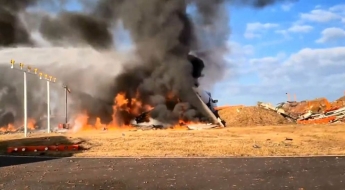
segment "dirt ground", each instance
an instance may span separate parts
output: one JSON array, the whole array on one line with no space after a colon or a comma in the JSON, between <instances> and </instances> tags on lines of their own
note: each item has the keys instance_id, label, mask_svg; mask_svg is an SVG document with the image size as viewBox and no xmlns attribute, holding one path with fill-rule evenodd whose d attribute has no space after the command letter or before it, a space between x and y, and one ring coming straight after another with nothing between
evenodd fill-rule
<instances>
[{"instance_id":1,"label":"dirt ground","mask_svg":"<svg viewBox=\"0 0 345 190\"><path fill-rule=\"evenodd\" d=\"M222 119L226 121L226 125L229 126L233 127L240 126L259 126L278 125L287 124L292 123L292 122L275 112L261 108L253 106L254 107L232 108L228 108L220 110L219 113Z\"/></svg>"},{"instance_id":2,"label":"dirt ground","mask_svg":"<svg viewBox=\"0 0 345 190\"><path fill-rule=\"evenodd\" d=\"M77 152L45 152L44 155L86 157L105 157L109 156L132 157L206 157L243 156L292 156L315 155L345 155L345 124L313 125L298 125L291 122L275 112L256 107L233 107L220 110L221 117L227 122L228 128L197 131L193 131L183 128L172 130L156 130L152 131L130 130L108 131L95 131L81 132L73 134L30 134L29 138L23 139L23 134L0 135L0 154L6 154L7 146L36 145L80 144L84 150ZM37 155L41 153L28 153Z\"/></svg>"},{"instance_id":3,"label":"dirt ground","mask_svg":"<svg viewBox=\"0 0 345 190\"><path fill-rule=\"evenodd\" d=\"M74 134L30 134L29 138L23 139L23 134L0 135L0 153L5 155L7 146L33 145L49 145L78 143L86 149L78 152L46 152L45 155L85 157L121 156L138 157L203 157L246 156L287 156L320 155L345 155L345 124L332 124L328 125L295 125L273 126L231 127L220 129L205 130L201 131L179 130L134 131L118 131L86 132Z\"/></svg>"}]
</instances>

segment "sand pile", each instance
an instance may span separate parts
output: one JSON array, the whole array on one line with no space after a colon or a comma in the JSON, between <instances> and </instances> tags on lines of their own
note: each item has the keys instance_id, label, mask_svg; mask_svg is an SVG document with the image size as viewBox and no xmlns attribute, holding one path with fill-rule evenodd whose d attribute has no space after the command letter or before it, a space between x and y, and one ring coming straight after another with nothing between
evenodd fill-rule
<instances>
[{"instance_id":1,"label":"sand pile","mask_svg":"<svg viewBox=\"0 0 345 190\"><path fill-rule=\"evenodd\" d=\"M343 96L333 102L332 103L332 107L344 107L345 105L345 96Z\"/></svg>"},{"instance_id":2,"label":"sand pile","mask_svg":"<svg viewBox=\"0 0 345 190\"><path fill-rule=\"evenodd\" d=\"M341 97L335 101L345 101L345 96L343 96Z\"/></svg>"},{"instance_id":3,"label":"sand pile","mask_svg":"<svg viewBox=\"0 0 345 190\"><path fill-rule=\"evenodd\" d=\"M292 122L288 120L274 111L272 111L257 107L244 107L242 108L229 108L223 109L219 111L220 116L228 123L225 124L229 127L236 126L257 126L274 125L287 124Z\"/></svg>"}]
</instances>

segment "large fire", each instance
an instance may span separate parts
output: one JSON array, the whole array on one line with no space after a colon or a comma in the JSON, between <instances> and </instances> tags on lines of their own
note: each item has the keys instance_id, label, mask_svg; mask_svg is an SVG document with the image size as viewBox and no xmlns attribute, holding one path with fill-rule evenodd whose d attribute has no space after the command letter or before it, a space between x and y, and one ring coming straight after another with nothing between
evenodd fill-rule
<instances>
[{"instance_id":1,"label":"large fire","mask_svg":"<svg viewBox=\"0 0 345 190\"><path fill-rule=\"evenodd\" d=\"M8 125L0 127L0 132L4 133L5 132L13 132L17 131L17 128L12 124L8 124Z\"/></svg>"},{"instance_id":2,"label":"large fire","mask_svg":"<svg viewBox=\"0 0 345 190\"><path fill-rule=\"evenodd\" d=\"M72 131L75 132L81 131L100 130L118 130L131 129L134 127L129 124L130 120L134 119L133 116L141 115L141 113L149 111L153 109L153 107L147 104L145 104L140 101L140 97L139 93L136 93L135 97L131 98L127 98L126 93L120 93L114 98L113 113L112 120L110 123L106 124L101 123L101 119L97 117L95 124L93 125L88 124L89 117L87 111L84 111L76 116L74 122Z\"/></svg>"},{"instance_id":3,"label":"large fire","mask_svg":"<svg viewBox=\"0 0 345 190\"><path fill-rule=\"evenodd\" d=\"M89 124L89 113L85 110L75 116L73 122L71 125L72 127L71 132L91 131L100 130L127 130L135 128L130 122L138 116L143 113L151 111L154 107L148 104L143 103L140 99L140 94L136 93L134 97L130 98L127 97L126 93L118 93L114 99L112 121L109 123L102 123L100 118L98 117L94 123L95 124ZM23 121L20 125L10 124L0 127L0 132L15 132L23 129ZM170 129L186 129L186 126L192 124L197 124L200 122L194 122L185 120L181 118L177 124L170 127ZM170 103L175 104L181 102L172 92L166 94L166 99L168 105ZM29 131L36 130L36 121L29 117L27 126ZM146 122L150 121L149 120L149 114L142 119ZM184 110L183 105L181 112L185 111Z\"/></svg>"},{"instance_id":4,"label":"large fire","mask_svg":"<svg viewBox=\"0 0 345 190\"><path fill-rule=\"evenodd\" d=\"M106 124L102 123L100 118L97 118L95 124L92 125L88 124L89 118L87 111L84 111L75 117L72 129L73 132L85 131L102 130L124 130L133 129L133 125L129 122L137 116L145 112L151 111L154 107L148 104L144 104L140 99L140 94L136 93L135 97L129 99L126 94L122 92L118 94L114 99L113 112L112 121ZM171 126L172 129L186 129L186 125L191 124L196 124L200 122L185 121L187 120L180 119L177 125ZM175 94L171 92L166 94L166 98L167 102L172 102L176 104L181 101L174 95ZM149 115L145 117L145 121L149 121Z\"/></svg>"},{"instance_id":5,"label":"large fire","mask_svg":"<svg viewBox=\"0 0 345 190\"><path fill-rule=\"evenodd\" d=\"M0 128L0 132L2 133L11 132L15 132L24 128L24 124L23 123L25 122L23 122L19 125L18 126L12 123L6 124L8 125L2 126ZM28 117L27 126L27 127L29 131L36 130L36 123L35 119L29 118ZM19 127L20 126L22 127Z\"/></svg>"}]
</instances>

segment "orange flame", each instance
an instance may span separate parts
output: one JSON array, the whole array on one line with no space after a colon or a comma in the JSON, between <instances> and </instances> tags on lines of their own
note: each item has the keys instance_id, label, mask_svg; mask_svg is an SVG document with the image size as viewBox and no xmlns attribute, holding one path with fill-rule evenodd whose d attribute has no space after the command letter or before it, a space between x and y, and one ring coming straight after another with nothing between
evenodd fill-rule
<instances>
[{"instance_id":1,"label":"orange flame","mask_svg":"<svg viewBox=\"0 0 345 190\"><path fill-rule=\"evenodd\" d=\"M36 128L36 121L33 119L29 118L27 124L28 130L35 130Z\"/></svg>"},{"instance_id":2,"label":"orange flame","mask_svg":"<svg viewBox=\"0 0 345 190\"><path fill-rule=\"evenodd\" d=\"M0 132L4 133L5 132L12 132L16 131L16 129L14 125L12 124L8 124L8 125L1 127L0 128Z\"/></svg>"},{"instance_id":3,"label":"orange flame","mask_svg":"<svg viewBox=\"0 0 345 190\"><path fill-rule=\"evenodd\" d=\"M186 130L189 128L186 126L190 125L197 124L203 124L202 122L196 121L188 121L181 119L179 119L179 123L171 128L174 130Z\"/></svg>"},{"instance_id":4,"label":"orange flame","mask_svg":"<svg viewBox=\"0 0 345 190\"><path fill-rule=\"evenodd\" d=\"M119 125L115 124L118 122L114 122L114 119L111 123L107 124L102 124L100 118L96 118L96 121L94 125L92 125L88 124L88 121L89 117L86 111L84 113L78 114L74 121L74 125L72 131L74 132L85 131L104 130L116 130L125 129L129 129L133 128L131 126Z\"/></svg>"},{"instance_id":5,"label":"orange flame","mask_svg":"<svg viewBox=\"0 0 345 190\"><path fill-rule=\"evenodd\" d=\"M148 111L152 109L152 106L145 104L144 105L140 99L140 94L137 92L135 96L135 97L128 99L126 93L122 92L118 94L117 95L114 99L114 104L113 109L114 113L118 111L125 111L131 114L132 115L138 115L142 112L144 111Z\"/></svg>"},{"instance_id":6,"label":"orange flame","mask_svg":"<svg viewBox=\"0 0 345 190\"><path fill-rule=\"evenodd\" d=\"M136 93L135 97L131 98L127 98L126 93L122 92L115 96L114 100L113 111L112 121L107 124L102 124L100 118L97 118L95 124L93 125L88 124L89 115L88 115L87 111L83 111L83 112L77 115L74 121L73 130L75 132L81 131L102 130L117 130L132 129L133 127L125 124L125 118L121 118L118 114L121 112L125 112L132 116L136 116L142 113L142 112L150 110L154 108L150 105L144 104L140 101L140 97L139 93ZM132 117L128 119L133 119Z\"/></svg>"},{"instance_id":7,"label":"orange flame","mask_svg":"<svg viewBox=\"0 0 345 190\"><path fill-rule=\"evenodd\" d=\"M9 124L5 126L0 127L0 132L4 133L5 132L14 132L16 131L21 127L17 127L19 126L23 127L24 125L24 123L20 124L22 125L17 125L17 126L13 124ZM27 124L28 130L35 130L36 128L36 121L34 119L30 118L28 118L28 120Z\"/></svg>"},{"instance_id":8,"label":"orange flame","mask_svg":"<svg viewBox=\"0 0 345 190\"><path fill-rule=\"evenodd\" d=\"M133 129L134 127L130 124L130 120L134 119L135 117L140 115L141 113L149 111L154 108L150 105L146 104L142 102L138 90L134 97L129 98L127 94L123 92L117 94L114 98L112 121L106 124L102 123L100 118L97 118L95 124L92 125L88 124L89 116L87 112L88 111L84 111L75 117L74 124L72 130L74 132L84 131L105 130L124 130ZM194 121L187 121L182 118L183 113L188 109L182 105L182 108L179 123L171 127L171 129L176 130L183 129L183 130L187 129L187 125L194 124L199 124L202 122ZM169 92L166 96L166 101L180 102L178 98L175 93Z\"/></svg>"}]
</instances>

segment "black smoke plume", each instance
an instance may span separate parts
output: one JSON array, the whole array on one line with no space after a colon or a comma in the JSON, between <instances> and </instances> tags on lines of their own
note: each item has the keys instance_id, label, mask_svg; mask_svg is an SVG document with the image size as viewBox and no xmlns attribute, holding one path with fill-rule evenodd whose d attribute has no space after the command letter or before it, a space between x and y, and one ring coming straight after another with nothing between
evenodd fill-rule
<instances>
[{"instance_id":1,"label":"black smoke plume","mask_svg":"<svg viewBox=\"0 0 345 190\"><path fill-rule=\"evenodd\" d=\"M195 98L192 88L198 84L197 78L201 75L202 68L206 74L212 78L211 83L221 79L225 65L222 53L227 52L226 42L230 33L228 13L226 9L227 5L262 7L278 2L279 0L160 0L118 0L78 1L80 5L80 11L69 11L64 7L71 1L67 0L54 1L55 3L37 0L0 0L0 44L3 48L24 46L29 47L35 47L40 46L33 34L35 32L51 46L74 47L91 47L95 49L101 54L105 51L116 51L113 35L117 32L117 26L120 21L125 29L129 32L135 51L131 56L138 57L135 62L126 62L121 65L121 73L114 72L114 77L100 80L91 83L80 75L92 74L92 68L83 72L75 62L68 65L74 69L67 69L67 66L55 66L62 63L53 63L54 73L66 71L58 76L63 83L68 83L77 93L72 96L74 110L78 108L87 110L92 117L102 117L104 122L108 122L112 114L110 110L115 96L120 92L125 92L130 99L138 94L143 101L155 107L152 113L156 118L165 122L173 122L179 117L180 107L186 108L182 117L193 120L198 115L206 115L201 112L200 105ZM12 79L9 75L5 75L6 69L1 67L1 76L0 91L7 96L0 96L0 107L4 104L0 121L9 121L13 114L18 118L22 117L22 103L21 99L22 91L16 88L22 84L14 84ZM35 110L34 117L44 114L44 104L41 99L34 98L28 107ZM187 106L182 102L172 107L168 105L166 97L170 92L183 102L188 102ZM29 90L29 98L33 97L43 85L37 85ZM80 86L94 85L97 90L91 94ZM199 60L188 55L192 51L197 51L196 55L202 58L205 62L201 65ZM186 8L191 5L195 7L194 13L189 15ZM109 67L103 67L104 72L109 72ZM14 113L10 116L5 109L9 110ZM59 92L59 96L63 96L63 92ZM34 12L35 8L41 10ZM98 64L95 59L94 65Z\"/></svg>"}]
</instances>

